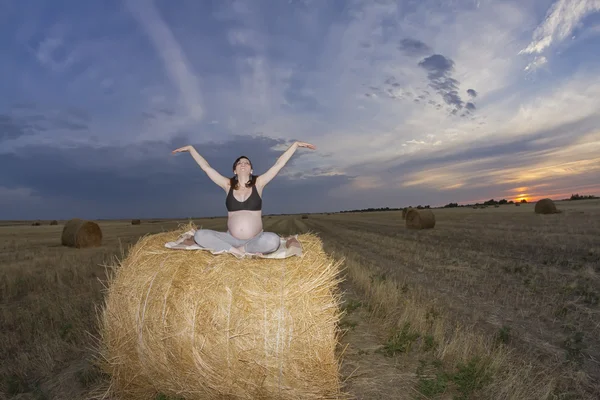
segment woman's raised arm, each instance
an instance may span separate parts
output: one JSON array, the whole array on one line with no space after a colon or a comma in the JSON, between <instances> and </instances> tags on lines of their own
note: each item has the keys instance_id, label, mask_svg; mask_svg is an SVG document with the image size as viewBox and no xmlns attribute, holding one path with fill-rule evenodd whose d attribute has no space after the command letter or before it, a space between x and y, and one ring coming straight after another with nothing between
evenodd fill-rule
<instances>
[{"instance_id":1,"label":"woman's raised arm","mask_svg":"<svg viewBox=\"0 0 600 400\"><path fill-rule=\"evenodd\" d=\"M213 182L227 191L230 182L229 178L225 177L219 173L213 168L209 164L195 149L193 146L187 145L172 151L173 154L181 152L189 152L200 167L208 176Z\"/></svg>"},{"instance_id":2,"label":"woman's raised arm","mask_svg":"<svg viewBox=\"0 0 600 400\"><path fill-rule=\"evenodd\" d=\"M263 174L258 177L256 182L259 186L263 187L267 185L280 171L284 167L291 157L299 147L303 147L308 148L313 150L317 147L309 143L297 141L290 146L277 160L273 166L267 171Z\"/></svg>"}]
</instances>

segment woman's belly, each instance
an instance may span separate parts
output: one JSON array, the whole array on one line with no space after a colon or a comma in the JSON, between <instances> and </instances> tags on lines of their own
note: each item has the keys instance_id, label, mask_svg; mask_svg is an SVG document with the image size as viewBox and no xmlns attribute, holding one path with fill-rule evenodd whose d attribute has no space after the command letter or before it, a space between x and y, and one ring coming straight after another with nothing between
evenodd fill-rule
<instances>
[{"instance_id":1,"label":"woman's belly","mask_svg":"<svg viewBox=\"0 0 600 400\"><path fill-rule=\"evenodd\" d=\"M262 218L261 211L239 210L241 211L229 212L228 215L228 230L230 234L236 238L241 240L250 239L255 236L263 230Z\"/></svg>"}]
</instances>

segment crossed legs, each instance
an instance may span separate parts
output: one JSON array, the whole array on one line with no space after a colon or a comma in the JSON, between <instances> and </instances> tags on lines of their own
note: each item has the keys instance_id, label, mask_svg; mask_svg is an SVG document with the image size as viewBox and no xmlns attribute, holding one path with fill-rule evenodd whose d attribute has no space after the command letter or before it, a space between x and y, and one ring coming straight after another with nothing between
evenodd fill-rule
<instances>
[{"instance_id":1,"label":"crossed legs","mask_svg":"<svg viewBox=\"0 0 600 400\"><path fill-rule=\"evenodd\" d=\"M271 232L261 232L251 239L245 240L238 239L234 237L228 232L224 232L206 229L198 229L194 235L194 241L201 246L216 251L227 251L239 255L243 255L246 253L256 253L267 254L275 251L279 248L280 240L279 235Z\"/></svg>"}]
</instances>

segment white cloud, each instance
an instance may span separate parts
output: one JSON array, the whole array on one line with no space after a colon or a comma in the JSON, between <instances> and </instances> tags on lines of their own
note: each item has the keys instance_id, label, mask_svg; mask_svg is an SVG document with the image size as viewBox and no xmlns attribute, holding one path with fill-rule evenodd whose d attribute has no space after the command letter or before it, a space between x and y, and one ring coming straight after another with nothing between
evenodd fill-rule
<instances>
[{"instance_id":1,"label":"white cloud","mask_svg":"<svg viewBox=\"0 0 600 400\"><path fill-rule=\"evenodd\" d=\"M600 0L557 0L549 10L543 23L537 27L533 34L533 38L529 45L518 53L520 54L540 54L555 42L564 40L570 36L583 18L592 13L600 11Z\"/></svg>"},{"instance_id":2,"label":"white cloud","mask_svg":"<svg viewBox=\"0 0 600 400\"><path fill-rule=\"evenodd\" d=\"M199 121L203 115L202 97L200 92L199 83L199 78L195 75L190 66L185 54L168 26L162 19L153 4L150 2L139 0L128 0L127 3L133 16L137 19L148 35L156 48L173 83L178 89L180 93L182 102L187 112L187 116L194 122Z\"/></svg>"},{"instance_id":3,"label":"white cloud","mask_svg":"<svg viewBox=\"0 0 600 400\"><path fill-rule=\"evenodd\" d=\"M547 57L543 56L536 56L533 61L526 66L524 70L526 71L530 71L532 72L542 67L548 63Z\"/></svg>"}]
</instances>

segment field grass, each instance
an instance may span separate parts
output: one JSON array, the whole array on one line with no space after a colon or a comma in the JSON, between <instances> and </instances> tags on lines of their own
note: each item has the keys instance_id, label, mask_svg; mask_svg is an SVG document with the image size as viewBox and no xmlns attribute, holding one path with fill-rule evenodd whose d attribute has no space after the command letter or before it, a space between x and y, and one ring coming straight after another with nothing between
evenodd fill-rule
<instances>
[{"instance_id":1,"label":"field grass","mask_svg":"<svg viewBox=\"0 0 600 400\"><path fill-rule=\"evenodd\" d=\"M594 200L556 203L562 214L535 215L532 204L481 209L462 208L434 210L437 223L433 230L416 231L404 229L400 211L387 212L281 216L265 217L265 229L282 234L313 232L320 236L328 253L345 258L344 307L346 314L341 323L342 376L345 391L356 398L441 399L591 399L600 397L600 201ZM96 398L108 381L91 363L97 332L97 309L102 303L107 272L142 235L176 229L184 221L157 221L134 226L128 221L98 221L104 234L103 247L75 250L60 245L61 221L58 226L31 226L31 222L7 221L0 225L0 399L73 399ZM225 218L193 220L198 226L225 231Z\"/></svg>"}]
</instances>

